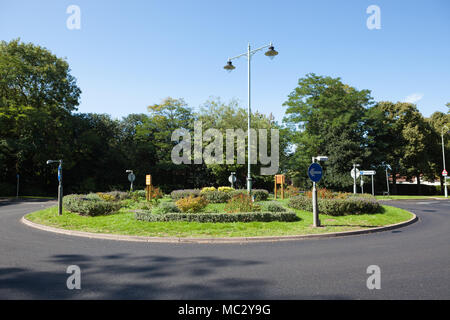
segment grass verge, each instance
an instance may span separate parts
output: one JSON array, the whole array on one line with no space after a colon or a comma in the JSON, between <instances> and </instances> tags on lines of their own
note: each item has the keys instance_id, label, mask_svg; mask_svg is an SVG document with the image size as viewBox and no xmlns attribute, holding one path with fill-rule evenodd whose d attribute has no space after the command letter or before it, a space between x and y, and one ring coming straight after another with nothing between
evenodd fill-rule
<instances>
[{"instance_id":1,"label":"grass verge","mask_svg":"<svg viewBox=\"0 0 450 320\"><path fill-rule=\"evenodd\" d=\"M53 207L28 214L26 218L31 221L40 224L64 229L98 233L159 237L238 237L304 235L358 230L384 226L397 223L411 219L412 214L402 209L383 205L385 212L380 214L354 215L335 217L324 215L319 215L323 227L317 228L312 228L312 213L299 210L294 210L301 220L297 222L289 222L209 223L183 222L150 222L138 221L134 219L134 213L130 212L128 208L123 208L117 213L105 216L87 217L64 211L62 216L58 216L57 207ZM285 204L286 200L280 202Z\"/></svg>"}]
</instances>

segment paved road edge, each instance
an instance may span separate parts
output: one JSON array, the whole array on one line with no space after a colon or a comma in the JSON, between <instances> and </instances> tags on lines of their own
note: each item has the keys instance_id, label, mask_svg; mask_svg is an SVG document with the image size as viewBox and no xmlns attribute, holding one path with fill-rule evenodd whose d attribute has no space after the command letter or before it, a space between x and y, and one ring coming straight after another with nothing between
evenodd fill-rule
<instances>
[{"instance_id":1,"label":"paved road edge","mask_svg":"<svg viewBox=\"0 0 450 320\"><path fill-rule=\"evenodd\" d=\"M73 236L97 239L123 241L158 243L235 243L258 242L267 242L286 241L312 239L331 238L336 237L367 234L392 230L405 227L418 221L418 217L414 213L407 211L413 215L413 216L410 220L390 225L368 229L330 233L303 235L281 236L251 237L217 238L190 238L168 237L156 237L134 236L112 234L94 233L56 228L35 223L27 219L24 215L20 221L27 226L45 231L61 234Z\"/></svg>"}]
</instances>

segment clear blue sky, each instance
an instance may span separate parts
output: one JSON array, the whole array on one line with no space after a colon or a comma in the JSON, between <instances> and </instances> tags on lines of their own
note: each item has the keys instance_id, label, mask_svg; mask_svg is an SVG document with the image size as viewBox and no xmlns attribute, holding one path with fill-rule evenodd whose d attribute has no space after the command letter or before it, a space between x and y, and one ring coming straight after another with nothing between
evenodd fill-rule
<instances>
[{"instance_id":1,"label":"clear blue sky","mask_svg":"<svg viewBox=\"0 0 450 320\"><path fill-rule=\"evenodd\" d=\"M225 101L235 97L246 107L247 95L247 72L245 59L236 60L236 70L229 74L222 69L228 57L244 52L249 41L255 48L272 41L280 54L272 62L261 53L254 57L252 67L253 107L263 113L272 112L278 121L282 119L285 108L281 106L296 85L299 78L310 72L342 78L344 82L361 89L370 89L375 100L403 101L410 97L426 117L435 111L447 111L445 104L450 101L450 0L412 1L397 0L287 1L240 0L218 1L207 0L175 1L52 0L46 1L0 0L0 39L8 41L18 37L24 41L42 45L60 57L66 57L82 91L80 112L110 113L114 118L133 113L146 112L146 106L159 102L166 97L183 98L195 109L211 96L219 96ZM81 30L70 30L66 28L67 7L73 4L81 8ZM381 30L368 30L366 8L373 3L381 8Z\"/></svg>"}]
</instances>

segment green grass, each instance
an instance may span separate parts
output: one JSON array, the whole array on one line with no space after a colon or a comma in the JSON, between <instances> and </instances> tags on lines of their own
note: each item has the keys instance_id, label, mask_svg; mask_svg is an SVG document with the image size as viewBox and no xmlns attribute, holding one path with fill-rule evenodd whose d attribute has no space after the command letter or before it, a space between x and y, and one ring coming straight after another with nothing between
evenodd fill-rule
<instances>
[{"instance_id":1,"label":"green grass","mask_svg":"<svg viewBox=\"0 0 450 320\"><path fill-rule=\"evenodd\" d=\"M393 195L389 196L377 196L375 197L379 200L406 200L410 199L411 200L424 199L441 198L445 199L445 196L439 195L432 196L418 195Z\"/></svg>"},{"instance_id":2,"label":"green grass","mask_svg":"<svg viewBox=\"0 0 450 320\"><path fill-rule=\"evenodd\" d=\"M134 213L129 212L130 208L123 208L116 214L94 217L86 217L65 211L62 216L58 216L56 206L26 215L27 219L36 223L59 228L97 233L104 233L128 235L166 237L237 237L268 236L301 235L356 230L383 226L408 220L413 216L407 211L389 206L384 206L384 213L335 217L324 215L319 215L323 227L317 228L312 228L312 213L298 210L294 210L301 219L297 222L263 222L241 223L205 223L183 222L150 222L138 221L134 219ZM223 209L224 204L209 204L205 211L209 209ZM285 206L288 200L279 200Z\"/></svg>"}]
</instances>

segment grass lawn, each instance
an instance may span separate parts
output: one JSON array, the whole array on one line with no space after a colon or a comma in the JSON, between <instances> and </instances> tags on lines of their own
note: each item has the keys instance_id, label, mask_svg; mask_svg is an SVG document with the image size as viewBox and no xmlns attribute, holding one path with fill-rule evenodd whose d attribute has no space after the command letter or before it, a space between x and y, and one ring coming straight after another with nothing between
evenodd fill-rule
<instances>
[{"instance_id":1,"label":"grass lawn","mask_svg":"<svg viewBox=\"0 0 450 320\"><path fill-rule=\"evenodd\" d=\"M421 196L405 195L392 195L390 196L377 196L375 197L379 200L408 200L425 199L440 198L445 199L445 196L440 195L430 196L424 196L426 195Z\"/></svg>"},{"instance_id":2,"label":"grass lawn","mask_svg":"<svg viewBox=\"0 0 450 320\"><path fill-rule=\"evenodd\" d=\"M32 213L25 216L29 220L39 224L66 229L98 233L104 233L128 235L166 237L239 237L262 236L298 235L348 231L383 226L408 220L413 216L407 211L389 206L384 206L385 212L380 214L352 215L336 217L324 215L320 215L322 227L318 228L312 228L312 213L299 210L294 210L301 219L297 222L282 222L218 223L174 222L150 222L138 221L134 219L134 213L130 212L130 208L123 208L115 214L95 217L87 217L64 211L62 216L58 216L57 207L53 207ZM206 211L213 209L223 209L224 204L209 204ZM281 204L286 205L288 200L280 200Z\"/></svg>"}]
</instances>

